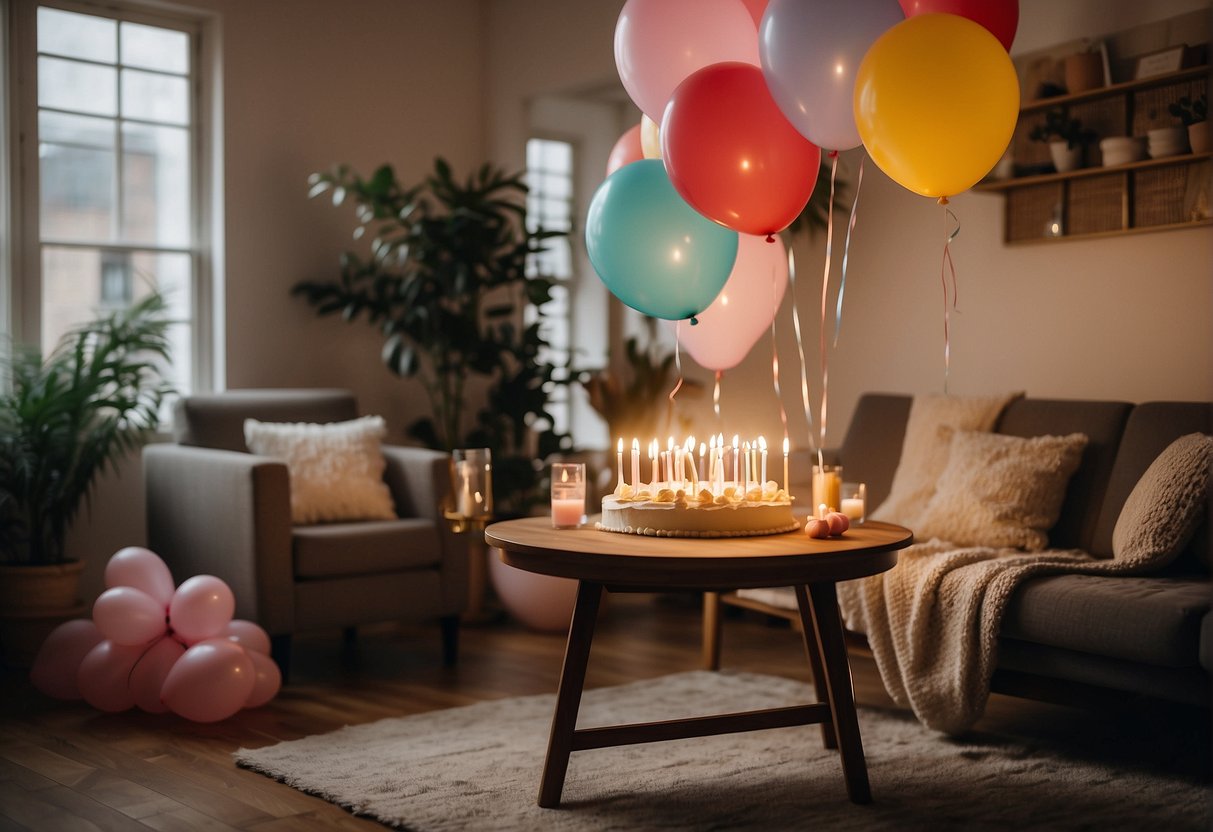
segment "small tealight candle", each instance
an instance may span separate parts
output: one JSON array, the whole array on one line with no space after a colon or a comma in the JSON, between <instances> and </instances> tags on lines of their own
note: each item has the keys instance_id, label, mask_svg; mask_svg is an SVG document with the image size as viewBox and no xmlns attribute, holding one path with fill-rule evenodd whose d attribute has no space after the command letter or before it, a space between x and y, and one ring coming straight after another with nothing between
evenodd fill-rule
<instances>
[{"instance_id":1,"label":"small tealight candle","mask_svg":"<svg viewBox=\"0 0 1213 832\"><path fill-rule=\"evenodd\" d=\"M860 523L864 522L866 511L866 483L844 483L842 487L842 494L840 510L853 522Z\"/></svg>"},{"instance_id":2,"label":"small tealight candle","mask_svg":"<svg viewBox=\"0 0 1213 832\"><path fill-rule=\"evenodd\" d=\"M551 507L553 527L559 529L578 528L586 522L585 499L585 463L556 463L552 465L551 486Z\"/></svg>"}]
</instances>

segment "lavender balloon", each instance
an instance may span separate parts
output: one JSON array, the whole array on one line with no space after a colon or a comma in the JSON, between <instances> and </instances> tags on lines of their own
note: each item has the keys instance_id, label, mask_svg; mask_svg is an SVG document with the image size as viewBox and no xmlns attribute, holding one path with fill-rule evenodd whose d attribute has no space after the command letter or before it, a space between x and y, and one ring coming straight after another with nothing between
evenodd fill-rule
<instances>
[{"instance_id":1,"label":"lavender balloon","mask_svg":"<svg viewBox=\"0 0 1213 832\"><path fill-rule=\"evenodd\" d=\"M763 73L772 96L783 114L801 134L824 150L846 150L862 144L854 119L854 84L859 65L872 43L887 30L905 18L898 0L769 0L759 31L759 51Z\"/></svg>"}]
</instances>

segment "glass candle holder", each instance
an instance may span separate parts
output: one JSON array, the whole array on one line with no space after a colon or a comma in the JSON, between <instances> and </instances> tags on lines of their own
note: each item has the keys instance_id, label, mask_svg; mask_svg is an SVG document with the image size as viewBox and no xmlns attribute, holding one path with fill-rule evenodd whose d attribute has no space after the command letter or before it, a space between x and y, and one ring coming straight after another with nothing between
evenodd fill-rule
<instances>
[{"instance_id":1,"label":"glass candle holder","mask_svg":"<svg viewBox=\"0 0 1213 832\"><path fill-rule=\"evenodd\" d=\"M453 508L447 517L457 524L467 525L486 522L491 516L493 509L491 452L489 448L453 449L451 463L451 504Z\"/></svg>"},{"instance_id":2,"label":"glass candle holder","mask_svg":"<svg viewBox=\"0 0 1213 832\"><path fill-rule=\"evenodd\" d=\"M587 523L585 503L586 499L586 467L584 463L554 463L551 469L551 512L553 529L575 529Z\"/></svg>"},{"instance_id":3,"label":"glass candle holder","mask_svg":"<svg viewBox=\"0 0 1213 832\"><path fill-rule=\"evenodd\" d=\"M866 483L847 482L841 485L841 500L840 511L848 517L852 523L858 524L863 523L866 515Z\"/></svg>"},{"instance_id":4,"label":"glass candle holder","mask_svg":"<svg viewBox=\"0 0 1213 832\"><path fill-rule=\"evenodd\" d=\"M843 470L841 465L814 465L812 469L812 508L814 516L821 517L825 513L831 511L839 511L841 506L841 491Z\"/></svg>"}]
</instances>

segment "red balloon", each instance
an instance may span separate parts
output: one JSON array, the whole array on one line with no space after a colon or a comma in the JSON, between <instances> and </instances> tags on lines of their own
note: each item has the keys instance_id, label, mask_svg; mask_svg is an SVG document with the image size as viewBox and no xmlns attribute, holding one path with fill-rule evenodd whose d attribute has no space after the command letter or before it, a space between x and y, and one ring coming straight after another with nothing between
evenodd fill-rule
<instances>
[{"instance_id":1,"label":"red balloon","mask_svg":"<svg viewBox=\"0 0 1213 832\"><path fill-rule=\"evenodd\" d=\"M782 230L795 219L807 203L816 182L820 161L820 150L797 131L782 114L769 91L760 68L743 63L728 62L711 65L692 74L675 91L665 111L660 131L663 157L672 184L685 201L703 215L737 232L766 236Z\"/></svg>"},{"instance_id":2,"label":"red balloon","mask_svg":"<svg viewBox=\"0 0 1213 832\"><path fill-rule=\"evenodd\" d=\"M605 174L608 176L625 165L644 158L641 141L641 125L638 123L625 132L616 142L609 155Z\"/></svg>"},{"instance_id":3,"label":"red balloon","mask_svg":"<svg viewBox=\"0 0 1213 832\"><path fill-rule=\"evenodd\" d=\"M1010 50L1017 30L1019 15L1019 0L898 0L907 18L922 14L935 13L950 13L969 19L981 25L994 34L1006 49Z\"/></svg>"}]
</instances>

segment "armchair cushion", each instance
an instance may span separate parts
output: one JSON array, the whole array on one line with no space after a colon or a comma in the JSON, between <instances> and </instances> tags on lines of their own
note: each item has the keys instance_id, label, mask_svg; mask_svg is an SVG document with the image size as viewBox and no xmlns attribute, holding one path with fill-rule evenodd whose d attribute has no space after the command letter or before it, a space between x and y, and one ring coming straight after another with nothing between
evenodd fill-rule
<instances>
[{"instance_id":1,"label":"armchair cushion","mask_svg":"<svg viewBox=\"0 0 1213 832\"><path fill-rule=\"evenodd\" d=\"M243 423L248 448L255 454L284 460L289 470L292 521L296 524L351 520L388 520L396 517L389 490L383 478L385 463L380 445L386 429L383 417L369 416L348 421L328 424L268 423L249 418Z\"/></svg>"},{"instance_id":2,"label":"armchair cushion","mask_svg":"<svg viewBox=\"0 0 1213 832\"><path fill-rule=\"evenodd\" d=\"M402 571L436 566L440 561L442 552L438 529L432 521L416 519L328 524L296 527L293 532L293 556L295 577L301 579L328 578Z\"/></svg>"}]
</instances>

